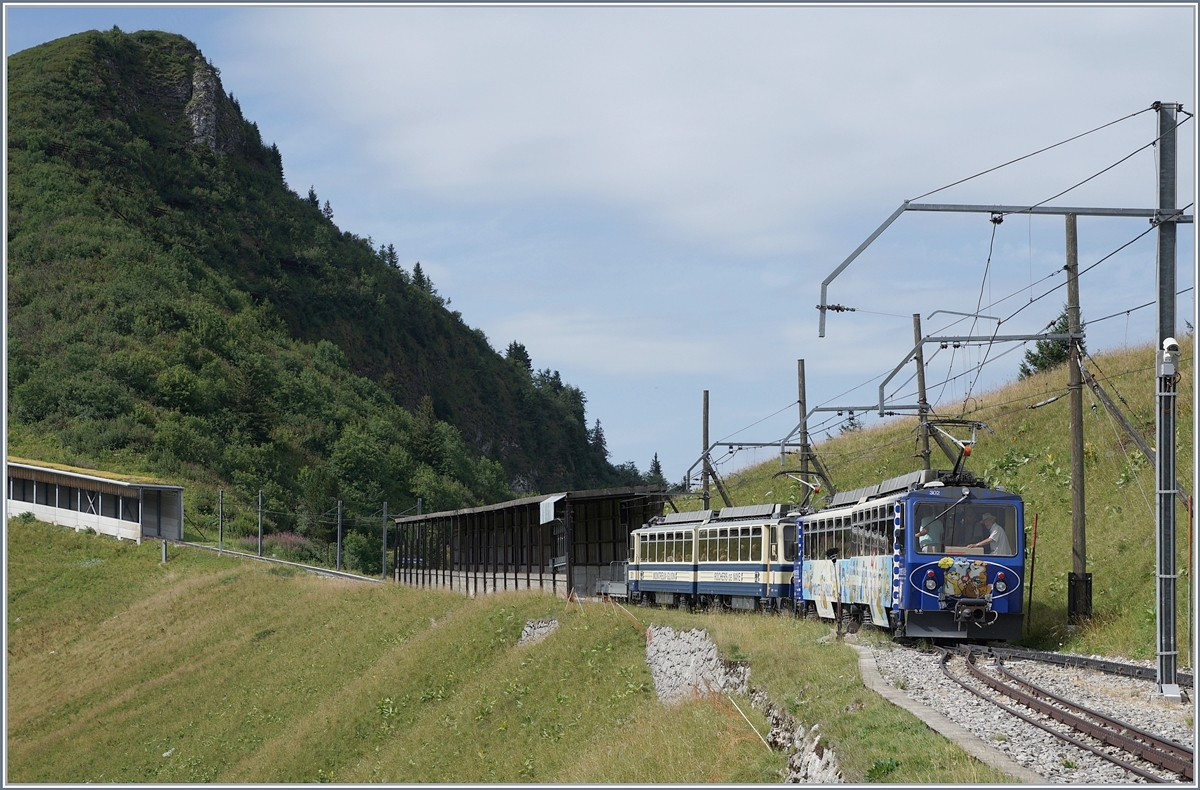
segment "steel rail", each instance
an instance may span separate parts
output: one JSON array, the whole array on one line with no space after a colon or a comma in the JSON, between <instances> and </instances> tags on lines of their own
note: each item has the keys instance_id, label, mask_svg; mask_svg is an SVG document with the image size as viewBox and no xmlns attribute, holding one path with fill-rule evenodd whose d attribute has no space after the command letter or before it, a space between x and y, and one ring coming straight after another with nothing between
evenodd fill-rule
<instances>
[{"instance_id":1,"label":"steel rail","mask_svg":"<svg viewBox=\"0 0 1200 790\"><path fill-rule=\"evenodd\" d=\"M1013 699L1028 708L1048 716L1082 733L1123 750L1155 765L1191 778L1192 762L1190 755L1185 759L1176 754L1162 751L1122 733L1128 726L1104 715L1092 712L1098 721L1091 721L1077 713L1080 709L1075 703L1058 698L1068 711L1050 704L1037 697L1005 683L992 677L974 665L974 652L966 646L963 650L966 658L968 671L977 679L996 691Z\"/></svg>"},{"instance_id":2,"label":"steel rail","mask_svg":"<svg viewBox=\"0 0 1200 790\"><path fill-rule=\"evenodd\" d=\"M952 674L947 665L951 652L945 648L937 648L941 653L941 669L945 675L959 685L982 699L991 703L1008 713L1031 725L1043 730L1062 740L1099 757L1151 782L1166 783L1168 780L1153 773L1113 756L1070 735L1055 729L985 694ZM988 677L968 662L967 666L973 672Z\"/></svg>"},{"instance_id":3,"label":"steel rail","mask_svg":"<svg viewBox=\"0 0 1200 790\"><path fill-rule=\"evenodd\" d=\"M1119 734L1132 733L1136 742L1144 742L1145 746L1136 750L1129 750L1148 761L1181 774L1189 779L1193 779L1193 750L1187 746L1139 728L1063 698L1013 674L997 658L997 669L1005 679L1024 688L1048 702L1054 702L1083 713L1100 721L1101 725L1116 730Z\"/></svg>"},{"instance_id":4,"label":"steel rail","mask_svg":"<svg viewBox=\"0 0 1200 790\"><path fill-rule=\"evenodd\" d=\"M989 646L975 649L987 651L996 656L1087 668L1103 672L1152 681L1157 679L1156 668L1073 655L1024 649ZM1193 688L1193 676L1181 673L1176 677L1181 687Z\"/></svg>"}]
</instances>

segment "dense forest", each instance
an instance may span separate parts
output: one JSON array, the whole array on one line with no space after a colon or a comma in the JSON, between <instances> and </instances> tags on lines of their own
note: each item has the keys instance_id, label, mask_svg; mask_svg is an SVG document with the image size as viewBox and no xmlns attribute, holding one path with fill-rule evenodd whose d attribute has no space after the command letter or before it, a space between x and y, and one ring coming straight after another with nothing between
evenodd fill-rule
<instances>
[{"instance_id":1,"label":"dense forest","mask_svg":"<svg viewBox=\"0 0 1200 790\"><path fill-rule=\"evenodd\" d=\"M318 514L343 499L351 512L404 511L422 496L427 511L477 505L527 493L642 483L635 465L609 463L599 420L589 429L584 392L563 382L557 371L537 370L519 341L500 354L447 303L421 270L400 267L393 247L339 229L312 187L302 196L285 183L281 153L223 90L218 70L185 37L159 32L124 33L116 29L61 38L9 57L8 374L10 455L152 474L188 484L190 513L210 513L217 486L246 503L264 489L271 511Z\"/></svg>"}]
</instances>

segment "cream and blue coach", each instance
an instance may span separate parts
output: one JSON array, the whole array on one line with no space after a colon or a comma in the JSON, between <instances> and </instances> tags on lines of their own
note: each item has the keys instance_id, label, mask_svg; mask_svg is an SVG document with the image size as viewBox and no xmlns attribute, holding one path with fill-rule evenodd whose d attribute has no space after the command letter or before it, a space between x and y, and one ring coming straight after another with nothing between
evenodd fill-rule
<instances>
[{"instance_id":1,"label":"cream and blue coach","mask_svg":"<svg viewBox=\"0 0 1200 790\"><path fill-rule=\"evenodd\" d=\"M791 607L796 552L796 518L787 505L769 504L672 514L654 520L632 533L627 583L633 600L672 605L750 609Z\"/></svg>"}]
</instances>

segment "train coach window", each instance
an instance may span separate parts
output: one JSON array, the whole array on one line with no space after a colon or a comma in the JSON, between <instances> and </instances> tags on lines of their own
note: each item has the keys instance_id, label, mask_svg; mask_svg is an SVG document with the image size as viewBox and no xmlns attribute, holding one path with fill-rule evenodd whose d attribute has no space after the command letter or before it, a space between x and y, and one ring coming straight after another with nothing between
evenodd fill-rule
<instances>
[{"instance_id":1,"label":"train coach window","mask_svg":"<svg viewBox=\"0 0 1200 790\"><path fill-rule=\"evenodd\" d=\"M769 557L770 561L775 562L779 560L778 543L778 528L773 525L770 527L769 544Z\"/></svg>"},{"instance_id":2,"label":"train coach window","mask_svg":"<svg viewBox=\"0 0 1200 790\"><path fill-rule=\"evenodd\" d=\"M693 542L689 533L685 533L684 537L683 552L683 561L689 563L693 562Z\"/></svg>"},{"instance_id":3,"label":"train coach window","mask_svg":"<svg viewBox=\"0 0 1200 790\"><path fill-rule=\"evenodd\" d=\"M787 562L794 562L796 558L797 537L797 526L786 525L783 531L784 553L784 560Z\"/></svg>"},{"instance_id":4,"label":"train coach window","mask_svg":"<svg viewBox=\"0 0 1200 790\"><path fill-rule=\"evenodd\" d=\"M762 529L756 527L751 530L752 533L750 541L750 555L749 559L754 562L762 562Z\"/></svg>"},{"instance_id":5,"label":"train coach window","mask_svg":"<svg viewBox=\"0 0 1200 790\"><path fill-rule=\"evenodd\" d=\"M747 526L740 529L740 533L737 545L738 554L737 559L740 561L750 561L750 530ZM731 560L732 558L733 548L731 545Z\"/></svg>"},{"instance_id":6,"label":"train coach window","mask_svg":"<svg viewBox=\"0 0 1200 790\"><path fill-rule=\"evenodd\" d=\"M720 529L718 540L718 561L723 562L729 561L730 557L730 538L728 529ZM733 551L736 552L736 543Z\"/></svg>"}]
</instances>

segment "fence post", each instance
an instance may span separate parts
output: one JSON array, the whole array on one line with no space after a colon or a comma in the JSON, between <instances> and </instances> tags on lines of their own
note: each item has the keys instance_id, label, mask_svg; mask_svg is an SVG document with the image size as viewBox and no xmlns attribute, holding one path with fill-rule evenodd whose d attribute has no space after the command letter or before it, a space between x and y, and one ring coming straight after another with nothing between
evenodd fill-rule
<instances>
[{"instance_id":1,"label":"fence post","mask_svg":"<svg viewBox=\"0 0 1200 790\"><path fill-rule=\"evenodd\" d=\"M338 499L337 506L337 538L336 561L335 569L339 571L342 569L342 501Z\"/></svg>"},{"instance_id":2,"label":"fence post","mask_svg":"<svg viewBox=\"0 0 1200 790\"><path fill-rule=\"evenodd\" d=\"M263 493L261 488L258 493L258 540L257 553L259 557L262 557L263 527Z\"/></svg>"},{"instance_id":3,"label":"fence post","mask_svg":"<svg viewBox=\"0 0 1200 790\"><path fill-rule=\"evenodd\" d=\"M223 523L224 519L223 514L223 489L219 489L219 531L218 550L219 556L223 551Z\"/></svg>"},{"instance_id":4,"label":"fence post","mask_svg":"<svg viewBox=\"0 0 1200 790\"><path fill-rule=\"evenodd\" d=\"M386 581L387 576L386 572L387 558L387 502L384 500L382 510L383 514L382 525L382 551L381 558L382 564L381 575L381 579Z\"/></svg>"}]
</instances>

